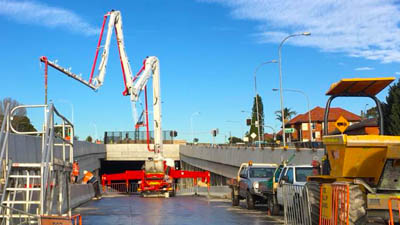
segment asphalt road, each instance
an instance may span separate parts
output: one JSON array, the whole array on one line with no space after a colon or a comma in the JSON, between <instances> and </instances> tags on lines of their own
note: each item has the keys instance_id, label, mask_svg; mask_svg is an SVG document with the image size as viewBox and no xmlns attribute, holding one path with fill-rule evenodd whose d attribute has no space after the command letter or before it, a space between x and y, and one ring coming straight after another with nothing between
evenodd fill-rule
<instances>
[{"instance_id":1,"label":"asphalt road","mask_svg":"<svg viewBox=\"0 0 400 225\"><path fill-rule=\"evenodd\" d=\"M221 200L208 200L203 197L175 197L166 199L162 198L142 198L138 196L116 196L112 197L105 197L101 200L88 202L75 210L75 213L81 213L84 225L131 225L135 224L146 225L155 225L159 224L166 225L193 225L216 224L220 225L237 224L256 225L283 224L282 217L271 217L266 215L266 209L262 207L254 210L246 210L243 205L236 207L232 207L229 201Z\"/></svg>"}]
</instances>

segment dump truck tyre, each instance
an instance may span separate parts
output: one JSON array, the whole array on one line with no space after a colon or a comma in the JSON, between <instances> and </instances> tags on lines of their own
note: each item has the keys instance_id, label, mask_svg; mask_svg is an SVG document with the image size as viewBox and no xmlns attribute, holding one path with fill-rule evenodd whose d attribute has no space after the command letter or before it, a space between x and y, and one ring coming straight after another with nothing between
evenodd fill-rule
<instances>
[{"instance_id":1,"label":"dump truck tyre","mask_svg":"<svg viewBox=\"0 0 400 225\"><path fill-rule=\"evenodd\" d=\"M367 224L366 202L365 195L361 190L358 185L350 185L349 190L349 200L350 204L349 215L349 225L360 225Z\"/></svg>"},{"instance_id":2,"label":"dump truck tyre","mask_svg":"<svg viewBox=\"0 0 400 225\"><path fill-rule=\"evenodd\" d=\"M231 192L232 198L232 206L238 206L240 202L239 197L240 196L236 195L235 196L234 189L232 189L232 194Z\"/></svg>"},{"instance_id":3,"label":"dump truck tyre","mask_svg":"<svg viewBox=\"0 0 400 225\"><path fill-rule=\"evenodd\" d=\"M320 185L318 182L312 181L306 183L306 187L308 191L308 198L309 204L310 204L312 225L319 225L320 204Z\"/></svg>"},{"instance_id":4,"label":"dump truck tyre","mask_svg":"<svg viewBox=\"0 0 400 225\"><path fill-rule=\"evenodd\" d=\"M246 200L247 205L247 209L252 210L250 209L254 209L255 203L254 204L254 199L252 195L249 191L247 191Z\"/></svg>"}]
</instances>

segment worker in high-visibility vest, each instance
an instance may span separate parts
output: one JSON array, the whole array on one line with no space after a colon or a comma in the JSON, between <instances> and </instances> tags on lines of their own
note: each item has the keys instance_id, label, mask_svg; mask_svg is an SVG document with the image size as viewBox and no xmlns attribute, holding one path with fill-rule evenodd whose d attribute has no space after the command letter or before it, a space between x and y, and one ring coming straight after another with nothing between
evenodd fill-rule
<instances>
[{"instance_id":1,"label":"worker in high-visibility vest","mask_svg":"<svg viewBox=\"0 0 400 225\"><path fill-rule=\"evenodd\" d=\"M82 184L92 183L94 182L96 178L94 177L93 173L89 172L91 171L84 170L84 176L82 180Z\"/></svg>"},{"instance_id":2,"label":"worker in high-visibility vest","mask_svg":"<svg viewBox=\"0 0 400 225\"><path fill-rule=\"evenodd\" d=\"M75 160L72 166L71 181L73 183L77 183L78 178L80 173L79 170L80 170L79 167L79 163Z\"/></svg>"},{"instance_id":3,"label":"worker in high-visibility vest","mask_svg":"<svg viewBox=\"0 0 400 225\"><path fill-rule=\"evenodd\" d=\"M86 184L91 183L93 186L95 192L95 196L98 200L99 199L101 198L101 194L99 186L99 183L95 176L89 171L84 170L84 176L82 182L82 184Z\"/></svg>"}]
</instances>

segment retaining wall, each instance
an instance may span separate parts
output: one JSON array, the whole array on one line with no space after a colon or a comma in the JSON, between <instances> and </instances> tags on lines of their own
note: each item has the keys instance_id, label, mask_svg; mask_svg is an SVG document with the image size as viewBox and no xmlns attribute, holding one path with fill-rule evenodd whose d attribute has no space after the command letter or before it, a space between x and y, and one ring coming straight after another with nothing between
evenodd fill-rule
<instances>
[{"instance_id":1,"label":"retaining wall","mask_svg":"<svg viewBox=\"0 0 400 225\"><path fill-rule=\"evenodd\" d=\"M283 160L287 160L294 154L296 155L291 163L295 165L310 164L314 157L320 161L324 153L324 149L292 149L284 150L280 148L255 148L251 147L249 148L223 147L216 148L212 147L198 146L181 145L180 150L181 160L193 166L230 178L236 177L238 168L240 167L241 163L247 162L251 160L255 163L273 163L280 164Z\"/></svg>"}]
</instances>

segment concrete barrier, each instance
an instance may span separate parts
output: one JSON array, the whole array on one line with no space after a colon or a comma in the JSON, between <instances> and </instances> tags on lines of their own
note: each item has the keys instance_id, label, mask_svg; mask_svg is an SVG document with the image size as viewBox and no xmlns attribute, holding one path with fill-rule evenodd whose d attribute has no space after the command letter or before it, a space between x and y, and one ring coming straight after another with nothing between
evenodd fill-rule
<instances>
[{"instance_id":1,"label":"concrete barrier","mask_svg":"<svg viewBox=\"0 0 400 225\"><path fill-rule=\"evenodd\" d=\"M73 184L69 187L71 187L71 207L74 208L78 207L80 205L89 201L95 196L94 189L92 184Z\"/></svg>"},{"instance_id":2,"label":"concrete barrier","mask_svg":"<svg viewBox=\"0 0 400 225\"><path fill-rule=\"evenodd\" d=\"M187 196L196 195L209 197L214 198L218 198L229 199L231 196L231 189L227 186L210 186L210 187L209 191L207 187L193 187L182 189L176 192L177 197L178 196Z\"/></svg>"}]
</instances>

